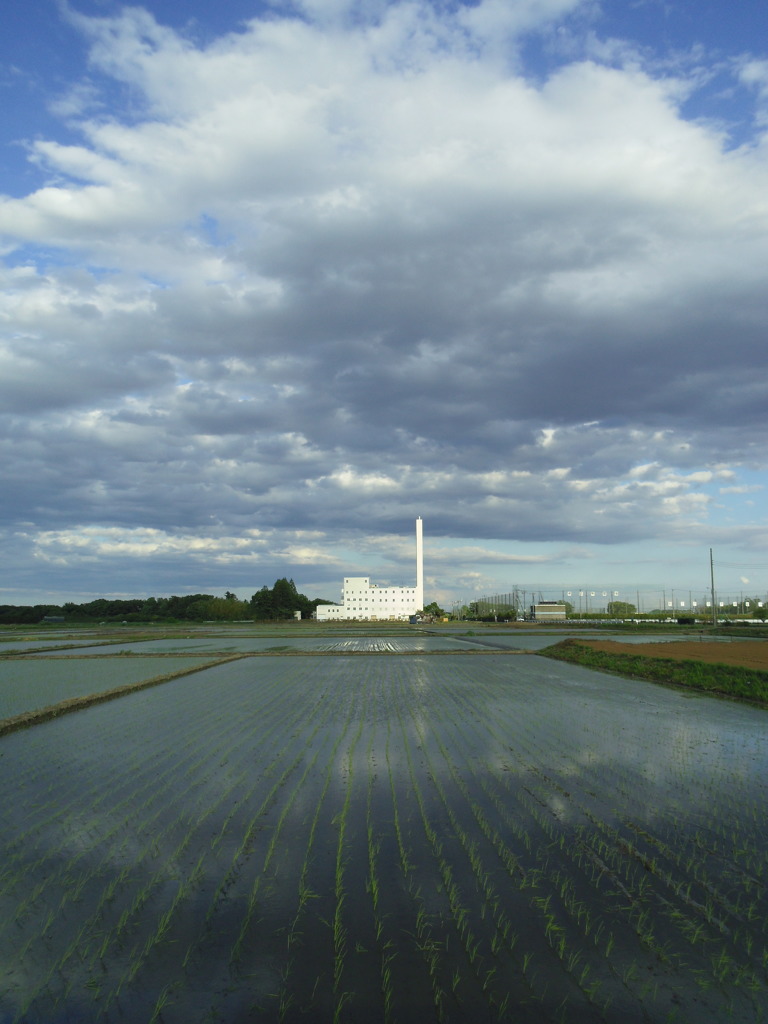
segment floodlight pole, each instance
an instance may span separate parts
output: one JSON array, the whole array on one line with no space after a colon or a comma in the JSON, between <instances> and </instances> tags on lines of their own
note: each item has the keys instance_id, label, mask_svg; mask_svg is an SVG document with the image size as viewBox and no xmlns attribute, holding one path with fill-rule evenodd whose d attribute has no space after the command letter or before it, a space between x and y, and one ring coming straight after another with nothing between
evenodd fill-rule
<instances>
[{"instance_id":1,"label":"floodlight pole","mask_svg":"<svg viewBox=\"0 0 768 1024\"><path fill-rule=\"evenodd\" d=\"M713 560L713 549L710 547L710 567L711 589L712 613L712 623L715 627L717 623L717 616L715 598L715 586Z\"/></svg>"}]
</instances>

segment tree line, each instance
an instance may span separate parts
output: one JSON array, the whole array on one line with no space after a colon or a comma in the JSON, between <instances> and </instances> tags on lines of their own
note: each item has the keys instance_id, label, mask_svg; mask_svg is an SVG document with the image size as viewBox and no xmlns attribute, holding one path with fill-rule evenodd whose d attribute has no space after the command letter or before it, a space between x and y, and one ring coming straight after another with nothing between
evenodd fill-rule
<instances>
[{"instance_id":1,"label":"tree line","mask_svg":"<svg viewBox=\"0 0 768 1024\"><path fill-rule=\"evenodd\" d=\"M310 599L298 592L293 579L282 578L277 580L272 588L264 586L248 600L242 600L228 590L223 598L208 594L195 594L179 596L126 599L99 599L79 604L70 601L62 605L40 604L30 606L0 605L0 624L12 625L35 624L48 620L62 619L66 622L124 622L278 620L293 619L298 610L303 618L310 618L318 604L333 603L325 599Z\"/></svg>"}]
</instances>

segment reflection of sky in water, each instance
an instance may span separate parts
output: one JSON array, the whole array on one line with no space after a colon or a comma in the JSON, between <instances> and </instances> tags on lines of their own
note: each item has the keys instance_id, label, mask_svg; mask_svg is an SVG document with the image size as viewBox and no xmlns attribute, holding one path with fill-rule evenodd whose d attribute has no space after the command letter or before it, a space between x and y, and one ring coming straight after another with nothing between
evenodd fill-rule
<instances>
[{"instance_id":1,"label":"reflection of sky in water","mask_svg":"<svg viewBox=\"0 0 768 1024\"><path fill-rule=\"evenodd\" d=\"M84 653L117 653L126 649L140 653L213 652L223 651L256 652L293 650L302 652L323 651L366 651L383 652L459 650L485 649L537 651L570 637L612 639L624 643L666 643L700 638L698 634L670 636L646 635L614 635L601 631L548 631L539 633L479 634L475 636L443 635L353 636L334 635L304 636L229 636L223 631L212 636L181 636L139 640L129 637L94 641L88 634L62 636L55 638L6 640L0 641L0 652L62 646L75 646ZM721 642L739 642L728 638Z\"/></svg>"},{"instance_id":2,"label":"reflection of sky in water","mask_svg":"<svg viewBox=\"0 0 768 1024\"><path fill-rule=\"evenodd\" d=\"M83 638L72 639L68 637L60 637L56 639L32 639L6 640L0 641L0 653L5 654L15 650L21 651L39 648L63 647L73 644L82 644L86 642Z\"/></svg>"},{"instance_id":3,"label":"reflection of sky in water","mask_svg":"<svg viewBox=\"0 0 768 1024\"><path fill-rule=\"evenodd\" d=\"M617 634L604 631L575 630L571 631L556 631L548 630L537 633L526 633L492 634L461 638L467 643L482 646L530 651L537 651L570 638L610 640L630 644L683 642L700 639L699 633L658 636L658 634ZM721 641L727 643L739 641L728 638Z\"/></svg>"},{"instance_id":4,"label":"reflection of sky in water","mask_svg":"<svg viewBox=\"0 0 768 1024\"><path fill-rule=\"evenodd\" d=\"M319 659L312 664L311 675L345 678L344 688L364 672L379 677L374 698L357 713L383 730L388 720L397 736L396 707L400 707L409 730L415 727L428 741L437 732L446 737L453 730L469 758L493 773L508 765L513 772L525 772L528 764L557 778L566 789L616 791L616 804L629 801L632 813L649 819L673 806L693 820L716 803L727 815L755 805L764 807L768 791L768 718L765 711L705 696L692 695L644 682L628 680L545 659L520 655L509 657L478 657ZM176 727L181 717L176 695L184 690L184 710L194 719L193 696L224 679L249 687L261 673L271 674L270 660L253 659L188 677L182 681L139 694L120 704L121 715L145 705L153 713L141 714L141 740L147 743L157 728L158 749L162 749L164 724L158 709L169 704ZM65 730L45 730L47 763L60 759L64 764L96 762L105 754L100 734L79 714L70 718ZM379 638L398 645L424 643L445 651L449 638ZM301 671L302 659L280 659L280 671L291 678ZM210 638L174 642L183 649L202 653L201 644L211 644ZM288 643L276 638L253 638L263 649ZM133 649L158 650L157 643L131 645ZM450 697L455 685L463 695L464 704ZM8 736L6 745L22 743L18 736ZM24 737L24 746L30 747L36 733ZM63 749L57 749L57 737L66 735ZM302 643L317 645L319 638L304 638ZM132 746L130 733L126 738L129 760ZM333 692L345 708L347 698Z\"/></svg>"},{"instance_id":5,"label":"reflection of sky in water","mask_svg":"<svg viewBox=\"0 0 768 1024\"><path fill-rule=\"evenodd\" d=\"M715 912L735 902L727 926L753 936L759 961L764 925L759 913L745 928L739 897L757 908L756 888L764 874L766 715L763 711L530 656L411 656L240 659L2 738L0 751L0 849L5 861L27 871L17 892L7 885L0 897L2 919L12 921L37 880L45 882L39 919L23 913L7 932L0 953L19 973L30 965L29 991L48 985L48 953L62 958L72 939L67 922L84 918L90 929L82 941L97 950L104 934L98 911L108 883L119 881L111 922L150 886L152 899L135 916L126 950L142 950L180 890L179 880L199 876L159 956L159 991L191 942L188 921L202 922L211 906L213 945L200 945L198 990L179 989L176 1019L197 1019L196 994L221 989L232 979L230 951L253 893L258 895L253 935L266 959L309 951L308 991L316 978L315 950L333 945L334 874L341 850L350 910L349 951L374 935L367 888L374 840L385 918L408 939L398 956L411 956L417 909L447 920L446 884L437 858L444 856L478 933L492 917L468 851L479 850L491 881L524 949L550 950L533 919L534 895L548 900L547 885L574 877L573 897L588 898L593 922L616 938L616 998L609 1019L640 1020L621 975L623 951L632 947L641 974L662 986L663 1013L643 1012L643 1020L667 1020L670 991L693 991L695 1011L678 1019L752 1021L756 1014L718 1012L726 997L709 1013L687 967L690 951L665 916L672 886L689 884L688 857L697 868L687 913L708 887L723 894ZM636 913L624 897L649 871L640 858L658 854L663 866L650 879L648 900L660 945L672 942L666 962L635 944ZM98 970L108 993L122 984L128 954L115 942ZM312 909L300 922L301 942L289 950L287 936L306 867ZM597 972L607 970L596 928L576 951ZM149 961L124 1019L149 1020L153 1010L142 1002ZM700 959L706 969L720 939L715 920ZM67 907L44 940L39 934L49 908ZM72 958L72 972L81 988L93 977L86 958L81 969ZM411 869L404 869L394 830L394 808ZM403 902L410 870L419 887L409 906ZM85 878L81 902L68 906L76 879ZM26 940L37 943L39 958L18 956ZM463 971L466 950L451 934L451 946ZM54 669L51 661L24 659L23 668ZM93 659L96 668L145 659ZM373 964L374 991L380 991L380 965ZM69 1018L90 1019L72 1002ZM502 842L513 859L496 862ZM592 1021L591 1007L572 1019ZM447 930L440 955L449 956Z\"/></svg>"},{"instance_id":6,"label":"reflection of sky in water","mask_svg":"<svg viewBox=\"0 0 768 1024\"><path fill-rule=\"evenodd\" d=\"M543 758L564 775L579 778L594 772L615 781L651 818L669 802L677 807L680 814L706 812L714 802L738 815L740 806L764 803L768 794L768 715L762 710L702 695L692 695L648 683L623 679L554 661L543 673L539 659L520 658L515 661L514 683L521 686L522 714L533 723L540 723L538 739L549 748Z\"/></svg>"},{"instance_id":7,"label":"reflection of sky in water","mask_svg":"<svg viewBox=\"0 0 768 1024\"><path fill-rule=\"evenodd\" d=\"M130 641L77 648L84 653L117 653L126 649L139 653L211 652L228 651L263 653L273 651L278 653L287 651L306 652L389 652L393 653L465 649L461 642L449 637L402 636L398 637L330 637L326 636L306 637L228 637L224 635L207 638L168 638L140 641Z\"/></svg>"},{"instance_id":8,"label":"reflection of sky in water","mask_svg":"<svg viewBox=\"0 0 768 1024\"><path fill-rule=\"evenodd\" d=\"M120 657L113 659L80 659L70 655L54 660L50 658L28 658L4 662L0 674L0 718L7 718L78 697L82 697L177 672L194 670L197 665L209 663L210 658L170 657Z\"/></svg>"}]
</instances>

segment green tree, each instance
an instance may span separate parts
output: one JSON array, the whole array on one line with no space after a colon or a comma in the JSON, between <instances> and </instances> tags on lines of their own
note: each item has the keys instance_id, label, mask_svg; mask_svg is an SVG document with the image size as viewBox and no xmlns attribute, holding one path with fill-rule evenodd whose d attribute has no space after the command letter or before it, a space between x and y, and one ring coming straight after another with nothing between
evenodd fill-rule
<instances>
[{"instance_id":1,"label":"green tree","mask_svg":"<svg viewBox=\"0 0 768 1024\"><path fill-rule=\"evenodd\" d=\"M204 603L204 618L219 621L233 621L251 618L252 614L250 603L239 601L234 595L230 598L225 596L224 598L215 597Z\"/></svg>"},{"instance_id":2,"label":"green tree","mask_svg":"<svg viewBox=\"0 0 768 1024\"><path fill-rule=\"evenodd\" d=\"M614 600L607 603L606 610L608 615L615 618L624 618L636 614L636 606L628 602Z\"/></svg>"},{"instance_id":3,"label":"green tree","mask_svg":"<svg viewBox=\"0 0 768 1024\"><path fill-rule=\"evenodd\" d=\"M256 619L264 619L269 620L275 617L275 611L272 590L265 585L261 587L259 591L251 597L250 603L252 615Z\"/></svg>"},{"instance_id":4,"label":"green tree","mask_svg":"<svg viewBox=\"0 0 768 1024\"><path fill-rule=\"evenodd\" d=\"M276 581L272 590L275 609L277 618L292 618L295 612L300 610L299 603L299 597L293 579L280 578Z\"/></svg>"},{"instance_id":5,"label":"green tree","mask_svg":"<svg viewBox=\"0 0 768 1024\"><path fill-rule=\"evenodd\" d=\"M192 594L190 595L178 596L174 595L167 599L166 612L166 618L185 620L199 620L204 617L204 603L214 599L212 594Z\"/></svg>"},{"instance_id":6,"label":"green tree","mask_svg":"<svg viewBox=\"0 0 768 1024\"><path fill-rule=\"evenodd\" d=\"M250 602L251 614L256 619L289 619L294 618L296 612L300 611L303 617L309 618L318 603L329 603L321 600L311 601L304 595L298 592L293 579L279 578L271 589L265 586L252 596Z\"/></svg>"}]
</instances>

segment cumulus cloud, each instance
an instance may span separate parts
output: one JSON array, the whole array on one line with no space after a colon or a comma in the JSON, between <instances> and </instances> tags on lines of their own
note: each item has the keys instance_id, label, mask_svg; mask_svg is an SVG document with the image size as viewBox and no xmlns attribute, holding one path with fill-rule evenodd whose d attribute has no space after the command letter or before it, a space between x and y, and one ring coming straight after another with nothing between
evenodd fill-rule
<instances>
[{"instance_id":1,"label":"cumulus cloud","mask_svg":"<svg viewBox=\"0 0 768 1024\"><path fill-rule=\"evenodd\" d=\"M131 555L172 567L188 557L250 565L255 574L281 568L252 538L266 530L289 567L311 567L317 586L356 565L348 550L370 534L391 539L421 512L434 536L604 545L705 536L715 498L739 493L738 466L766 464L758 436L768 398L765 349L768 169L760 130L749 144L730 150L713 122L685 119L682 106L702 82L701 66L665 66L609 39L600 48L597 11L578 0L454 5L304 1L275 7L231 33L199 45L136 6L96 19L69 9L68 18L89 45L89 66L53 106L71 134L28 143L41 185L24 196L1 199L0 373L8 539L21 529L36 559L71 567L86 559L106 567ZM569 40L547 72L526 65L524 41L562 28ZM766 62L740 60L732 74L762 102ZM581 14L592 22L582 35L568 18ZM469 580L472 570L457 551L455 570ZM291 540L297 530L319 537L309 545ZM490 549L468 546L480 564Z\"/></svg>"}]
</instances>

